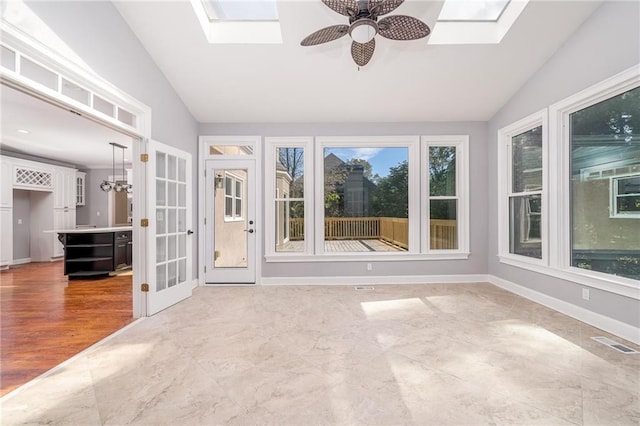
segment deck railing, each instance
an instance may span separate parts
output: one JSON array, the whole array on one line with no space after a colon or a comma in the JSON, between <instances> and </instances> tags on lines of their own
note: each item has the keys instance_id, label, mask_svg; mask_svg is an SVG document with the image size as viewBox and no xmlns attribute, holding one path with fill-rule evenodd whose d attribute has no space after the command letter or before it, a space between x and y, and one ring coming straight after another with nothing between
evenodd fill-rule
<instances>
[{"instance_id":1,"label":"deck railing","mask_svg":"<svg viewBox=\"0 0 640 426\"><path fill-rule=\"evenodd\" d=\"M404 218L370 217L362 218L325 218L324 231L325 240L375 239L380 239L405 249L408 249L408 219ZM430 249L457 249L457 224L455 220L430 220ZM304 239L304 218L292 218L290 222L289 237L293 241Z\"/></svg>"}]
</instances>

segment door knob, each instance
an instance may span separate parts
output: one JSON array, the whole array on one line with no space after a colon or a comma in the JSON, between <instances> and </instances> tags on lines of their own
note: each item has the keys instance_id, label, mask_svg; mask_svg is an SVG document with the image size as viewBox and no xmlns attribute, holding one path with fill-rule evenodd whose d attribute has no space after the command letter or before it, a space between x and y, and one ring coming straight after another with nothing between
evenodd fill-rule
<instances>
[{"instance_id":1,"label":"door knob","mask_svg":"<svg viewBox=\"0 0 640 426\"><path fill-rule=\"evenodd\" d=\"M188 230L187 233L187 235L192 235L194 232L192 230Z\"/></svg>"},{"instance_id":2,"label":"door knob","mask_svg":"<svg viewBox=\"0 0 640 426\"><path fill-rule=\"evenodd\" d=\"M250 229L246 230L243 231L250 233L254 233L254 229Z\"/></svg>"}]
</instances>

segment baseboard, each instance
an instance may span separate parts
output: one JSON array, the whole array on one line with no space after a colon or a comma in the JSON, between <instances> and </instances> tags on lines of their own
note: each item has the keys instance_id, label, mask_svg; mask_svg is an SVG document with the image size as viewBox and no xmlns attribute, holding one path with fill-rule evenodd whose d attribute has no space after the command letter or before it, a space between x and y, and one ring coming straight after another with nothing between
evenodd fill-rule
<instances>
[{"instance_id":1,"label":"baseboard","mask_svg":"<svg viewBox=\"0 0 640 426\"><path fill-rule=\"evenodd\" d=\"M261 277L260 284L265 286L278 285L360 285L364 284L373 285L396 284L423 284L446 283L479 283L488 281L487 275L479 274L462 274L458 275L419 275L385 276L364 276L330 277Z\"/></svg>"},{"instance_id":2,"label":"baseboard","mask_svg":"<svg viewBox=\"0 0 640 426\"><path fill-rule=\"evenodd\" d=\"M16 265L27 264L32 262L32 260L29 256L29 258L18 259L14 259L12 263L12 265Z\"/></svg>"},{"instance_id":3,"label":"baseboard","mask_svg":"<svg viewBox=\"0 0 640 426\"><path fill-rule=\"evenodd\" d=\"M513 293L552 309L578 320L598 328L633 343L640 345L640 328L636 327L588 310L583 308L550 296L492 275L488 275L488 282Z\"/></svg>"}]
</instances>

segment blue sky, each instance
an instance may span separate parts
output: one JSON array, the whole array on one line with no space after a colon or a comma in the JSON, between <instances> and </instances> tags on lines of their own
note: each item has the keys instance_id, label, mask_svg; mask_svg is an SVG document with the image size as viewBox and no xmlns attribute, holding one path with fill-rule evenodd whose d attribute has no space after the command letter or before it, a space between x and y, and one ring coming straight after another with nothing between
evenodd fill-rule
<instances>
[{"instance_id":1,"label":"blue sky","mask_svg":"<svg viewBox=\"0 0 640 426\"><path fill-rule=\"evenodd\" d=\"M372 166L372 175L378 174L380 177L388 176L390 167L396 166L402 162L407 160L408 152L407 148L397 148L325 148L325 156L332 153L344 161L354 158L367 160Z\"/></svg>"}]
</instances>

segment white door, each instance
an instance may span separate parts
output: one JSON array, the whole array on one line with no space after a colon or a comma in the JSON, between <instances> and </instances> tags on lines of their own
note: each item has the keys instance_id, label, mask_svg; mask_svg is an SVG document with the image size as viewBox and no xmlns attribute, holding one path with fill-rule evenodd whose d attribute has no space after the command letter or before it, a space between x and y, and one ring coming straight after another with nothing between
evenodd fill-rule
<instances>
[{"instance_id":1,"label":"white door","mask_svg":"<svg viewBox=\"0 0 640 426\"><path fill-rule=\"evenodd\" d=\"M206 204L205 241L205 283L210 284L255 284L256 240L255 185L255 160L226 160L206 160L206 185L205 192Z\"/></svg>"},{"instance_id":2,"label":"white door","mask_svg":"<svg viewBox=\"0 0 640 426\"><path fill-rule=\"evenodd\" d=\"M147 252L149 269L148 273L147 314L152 315L182 300L191 296L193 287L192 278L192 252L193 238L191 229L192 213L192 159L189 153L155 141L150 141L148 150L149 158L147 165L147 212L149 223L147 230Z\"/></svg>"}]
</instances>

